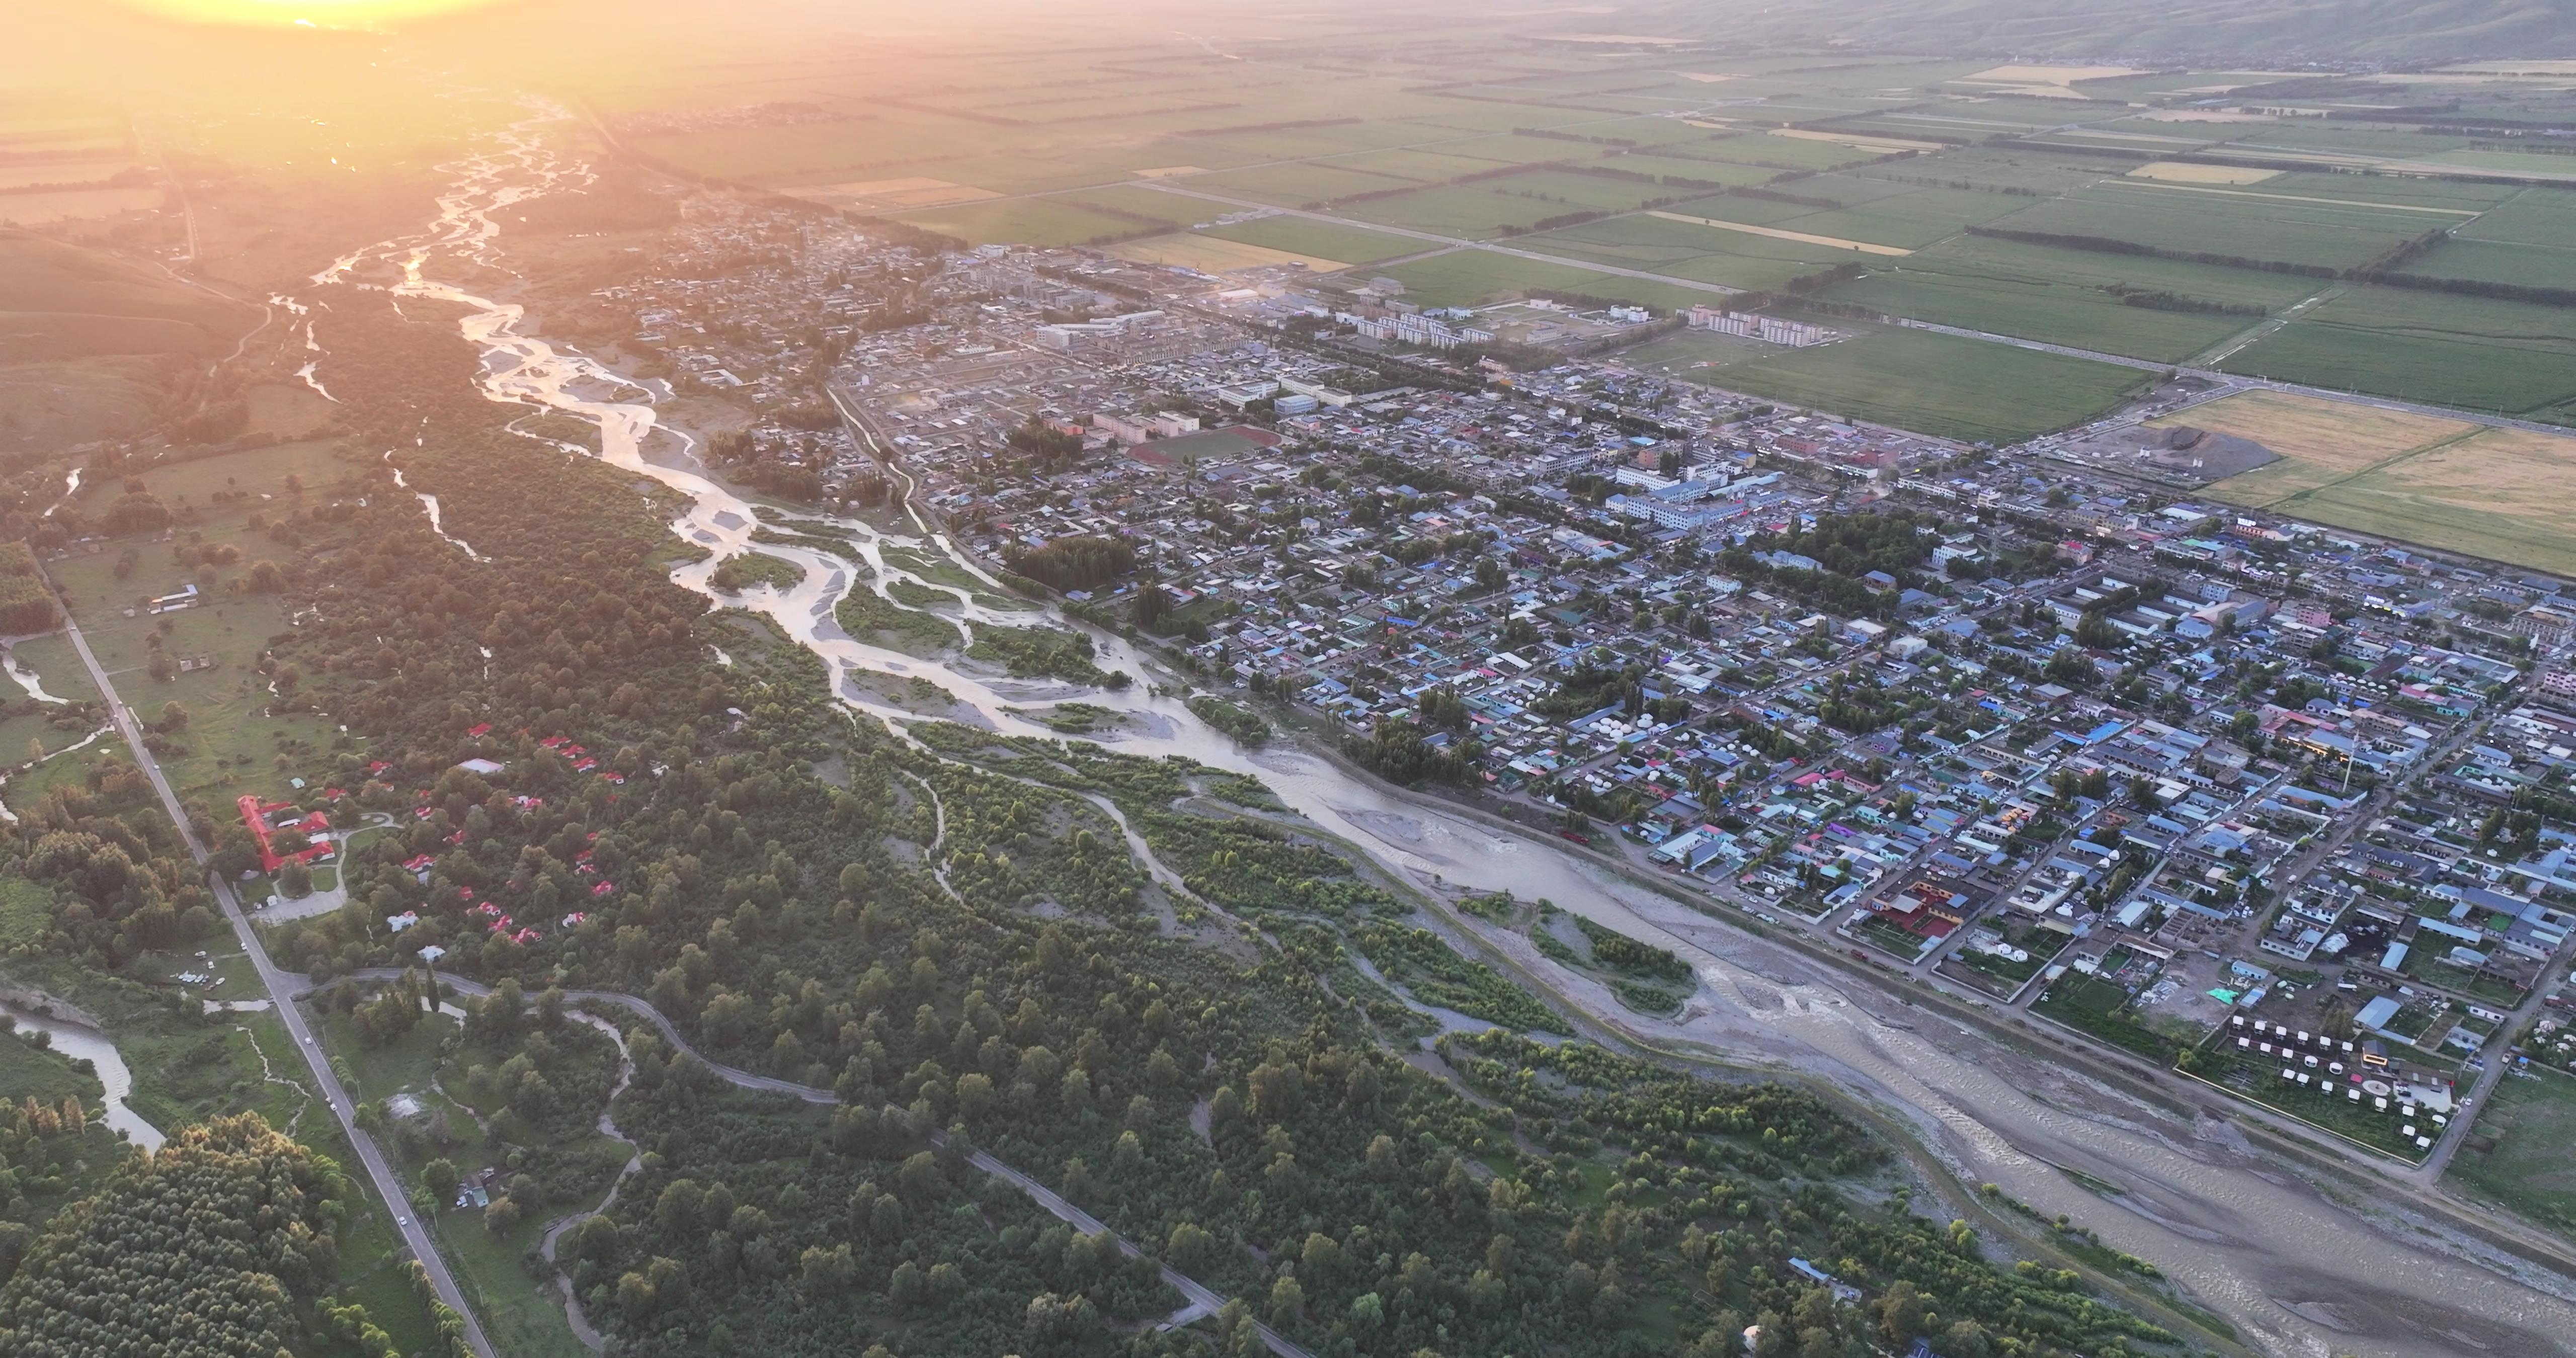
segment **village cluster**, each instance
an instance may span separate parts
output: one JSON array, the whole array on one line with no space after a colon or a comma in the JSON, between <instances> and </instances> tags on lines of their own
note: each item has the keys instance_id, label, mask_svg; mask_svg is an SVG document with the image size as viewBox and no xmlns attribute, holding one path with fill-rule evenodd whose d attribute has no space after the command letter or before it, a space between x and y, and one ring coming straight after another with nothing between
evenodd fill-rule
<instances>
[{"instance_id":1,"label":"village cluster","mask_svg":"<svg viewBox=\"0 0 2576 1358\"><path fill-rule=\"evenodd\" d=\"M1000 571L1065 538L1123 542L1136 567L1065 595L1082 616L1138 631L1205 687L1271 701L1367 765L1661 871L1720 910L1811 933L1865 962L1963 986L2406 1160L2421 1158L2478 1078L2528 1060L2572 1063L2566 943L2576 904L2576 672L2563 667L2576 601L2555 579L2458 563L2052 459L1845 422L1621 366L1618 336L1693 323L1787 344L1829 335L1548 296L1468 315L1427 313L1375 281L1310 279L1291 268L1216 278L1074 251L985 248L957 256L871 241L839 219L701 201L653 274L608 290L677 372L756 411L753 445L838 487L875 479L891 458L955 536ZM819 379L846 398L847 427L797 425Z\"/></svg>"}]
</instances>

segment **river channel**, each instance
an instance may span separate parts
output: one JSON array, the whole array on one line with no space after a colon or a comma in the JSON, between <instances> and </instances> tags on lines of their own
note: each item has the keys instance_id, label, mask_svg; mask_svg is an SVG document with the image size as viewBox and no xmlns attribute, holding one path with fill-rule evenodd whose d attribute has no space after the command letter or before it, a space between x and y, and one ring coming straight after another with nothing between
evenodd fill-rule
<instances>
[{"instance_id":1,"label":"river channel","mask_svg":"<svg viewBox=\"0 0 2576 1358\"><path fill-rule=\"evenodd\" d=\"M2333 1198L2212 1120L2182 1119L1979 1033L1843 981L1789 950L1760 941L1539 840L1491 830L1296 751L1247 752L1151 686L1157 674L1120 638L1094 632L1101 664L1136 676L1129 690L1104 693L1034 685L876 647L844 635L833 614L844 592L919 577L885 556L889 546L965 563L944 540L839 519L873 570L864 582L840 556L781 543L758 547L806 569L802 584L720 596L706 582L717 561L752 546L753 506L700 471L691 434L659 421L668 386L634 380L525 330L526 311L441 278L502 268L494 210L588 175L554 149L569 117L551 108L493 135L489 148L458 163L427 231L351 253L313 281L347 281L469 307L461 331L483 353L483 383L492 398L575 415L600 427L603 460L669 487L689 503L672 528L712 555L672 571L673 581L722 605L757 610L826 661L844 701L898 729L918 717L884 704L851 677L864 669L935 680L999 731L1060 738L1016 712L1072 698L1133 713L1132 731L1104 744L1144 755L1173 754L1261 777L1286 804L1403 877L1551 900L1614 928L1669 944L1694 962L1705 984L1677 1022L1643 1021L1578 981L1563 993L1605 1025L1737 1064L1783 1068L1822 1078L1906 1123L1964 1184L1991 1182L2050 1217L2062 1212L2095 1229L2106 1244L2151 1261L2260 1351L2303 1358L2576 1355L2576 1304L2428 1241L2396 1208ZM939 581L919 581L958 596L947 612L961 626L1034 621L1034 614L993 610ZM2081 1186L2065 1169L2120 1187L2117 1199Z\"/></svg>"},{"instance_id":2,"label":"river channel","mask_svg":"<svg viewBox=\"0 0 2576 1358\"><path fill-rule=\"evenodd\" d=\"M112 1041L100 1030L11 1004L0 1003L0 1012L13 1021L20 1032L41 1031L49 1035L51 1050L75 1060L90 1060L104 1089L105 1121L111 1129L123 1132L133 1144L155 1152L165 1141L163 1132L141 1117L127 1102L132 1092L132 1076Z\"/></svg>"}]
</instances>

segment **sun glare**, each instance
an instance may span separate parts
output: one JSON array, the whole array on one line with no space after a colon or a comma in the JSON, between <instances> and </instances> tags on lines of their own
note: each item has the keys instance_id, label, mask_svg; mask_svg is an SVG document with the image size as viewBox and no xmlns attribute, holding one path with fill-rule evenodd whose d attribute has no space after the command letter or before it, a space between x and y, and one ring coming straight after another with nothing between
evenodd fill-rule
<instances>
[{"instance_id":1,"label":"sun glare","mask_svg":"<svg viewBox=\"0 0 2576 1358\"><path fill-rule=\"evenodd\" d=\"M352 27L431 16L498 4L502 0L122 0L127 6L186 22L281 27Z\"/></svg>"}]
</instances>

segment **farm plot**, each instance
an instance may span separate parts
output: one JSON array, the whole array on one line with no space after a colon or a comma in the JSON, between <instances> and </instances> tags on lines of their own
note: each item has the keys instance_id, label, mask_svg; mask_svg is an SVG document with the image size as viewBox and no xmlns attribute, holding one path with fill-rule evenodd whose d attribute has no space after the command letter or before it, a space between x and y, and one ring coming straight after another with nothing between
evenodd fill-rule
<instances>
[{"instance_id":1,"label":"farm plot","mask_svg":"<svg viewBox=\"0 0 2576 1358\"><path fill-rule=\"evenodd\" d=\"M2283 512L2363 532L2523 566L2563 573L2576 573L2576 439L2513 429L2488 429L2461 440L2441 444L2312 491L2291 495L2275 505Z\"/></svg>"},{"instance_id":2,"label":"farm plot","mask_svg":"<svg viewBox=\"0 0 2576 1358\"><path fill-rule=\"evenodd\" d=\"M1351 262L1301 254L1194 232L1183 232L1120 243L1107 248L1109 254L1129 260L1182 267L1212 274L1293 263L1315 273L1335 272L1351 267Z\"/></svg>"},{"instance_id":3,"label":"farm plot","mask_svg":"<svg viewBox=\"0 0 2576 1358\"><path fill-rule=\"evenodd\" d=\"M1511 193L1484 183L1431 188L1389 198L1346 204L1340 208L1342 214L1363 220L1470 239L1486 239L1554 217L1577 211L1599 211Z\"/></svg>"},{"instance_id":4,"label":"farm plot","mask_svg":"<svg viewBox=\"0 0 2576 1358\"><path fill-rule=\"evenodd\" d=\"M2374 175L2331 174L2292 170L2247 189L2252 196L2280 196L2385 205L2445 208L2472 214L2492 207L2523 191L2510 185L2482 184L2452 180Z\"/></svg>"},{"instance_id":5,"label":"farm plot","mask_svg":"<svg viewBox=\"0 0 2576 1358\"><path fill-rule=\"evenodd\" d=\"M1760 167L1678 153L1650 154L1640 152L1590 162L1604 167L1653 176L1658 180L1678 180L1686 182L1669 187L1685 189L1707 184L1734 187L1759 185L1777 173Z\"/></svg>"},{"instance_id":6,"label":"farm plot","mask_svg":"<svg viewBox=\"0 0 2576 1358\"><path fill-rule=\"evenodd\" d=\"M2423 276L2516 286L2576 290L2576 247L2525 245L2462 238L2443 244L2407 265L2404 272Z\"/></svg>"},{"instance_id":7,"label":"farm plot","mask_svg":"<svg viewBox=\"0 0 2576 1358\"><path fill-rule=\"evenodd\" d=\"M1748 290L1776 289L1794 279L1854 258L1848 251L1736 232L1720 231L1655 215L1634 215L1581 225L1519 239L1514 245L1572 259L1650 271L1677 278Z\"/></svg>"},{"instance_id":8,"label":"farm plot","mask_svg":"<svg viewBox=\"0 0 2576 1358\"><path fill-rule=\"evenodd\" d=\"M1006 243L1039 246L1067 246L1132 234L1140 225L1136 220L1056 198L1031 198L967 204L900 215L901 220L977 244Z\"/></svg>"},{"instance_id":9,"label":"farm plot","mask_svg":"<svg viewBox=\"0 0 2576 1358\"><path fill-rule=\"evenodd\" d=\"M2156 431L2185 425L2249 440L2279 455L2282 460L2215 484L2213 492L2240 503L2264 505L2353 476L2384 462L2468 435L2476 428L2465 422L2281 392L2251 390L2147 424Z\"/></svg>"},{"instance_id":10,"label":"farm plot","mask_svg":"<svg viewBox=\"0 0 2576 1358\"><path fill-rule=\"evenodd\" d=\"M1229 240L1303 256L1341 260L1351 265L1366 264L1434 248L1432 243L1305 218L1282 215L1215 227L1198 234L1203 238Z\"/></svg>"},{"instance_id":11,"label":"farm plot","mask_svg":"<svg viewBox=\"0 0 2576 1358\"><path fill-rule=\"evenodd\" d=\"M2024 207L2023 200L2001 195L1942 189L1920 189L1836 211L1822 211L1770 224L1830 238L1845 238L1883 246L1920 249L1958 233L1965 227L1990 222Z\"/></svg>"},{"instance_id":12,"label":"farm plot","mask_svg":"<svg viewBox=\"0 0 2576 1358\"><path fill-rule=\"evenodd\" d=\"M1192 187L1266 203L1288 206L1328 203L1358 194L1408 189L1417 186L1417 181L1397 176L1349 168L1334 161L1260 167L1192 177L1187 183Z\"/></svg>"},{"instance_id":13,"label":"farm plot","mask_svg":"<svg viewBox=\"0 0 2576 1358\"><path fill-rule=\"evenodd\" d=\"M2253 324L2256 318L2169 311L2124 305L2117 296L2098 288L2047 280L2001 277L1973 272L1940 272L1912 267L1911 259L1902 267L1873 272L1861 279L1836 285L1823 294L1828 300L1858 304L1892 315L2156 361L2178 362Z\"/></svg>"},{"instance_id":14,"label":"farm plot","mask_svg":"<svg viewBox=\"0 0 2576 1358\"><path fill-rule=\"evenodd\" d=\"M2227 370L2305 383L2565 422L2576 420L2576 313L2566 309L2387 288L2355 286L2225 360Z\"/></svg>"},{"instance_id":15,"label":"farm plot","mask_svg":"<svg viewBox=\"0 0 2576 1358\"><path fill-rule=\"evenodd\" d=\"M2063 198L2039 202L1998 225L2011 230L2061 236L2102 238L2188 254L2210 254L2335 269L2361 266L2432 227L2416 215L2378 208L2203 195L2179 195L2152 185L2110 181Z\"/></svg>"},{"instance_id":16,"label":"farm plot","mask_svg":"<svg viewBox=\"0 0 2576 1358\"><path fill-rule=\"evenodd\" d=\"M1803 350L1713 344L1688 331L1629 351L1628 362L1688 380L1853 418L1965 441L2013 442L2088 419L2116 405L2148 376L2136 370L1929 332L1828 321L1852 329L1852 338Z\"/></svg>"}]
</instances>

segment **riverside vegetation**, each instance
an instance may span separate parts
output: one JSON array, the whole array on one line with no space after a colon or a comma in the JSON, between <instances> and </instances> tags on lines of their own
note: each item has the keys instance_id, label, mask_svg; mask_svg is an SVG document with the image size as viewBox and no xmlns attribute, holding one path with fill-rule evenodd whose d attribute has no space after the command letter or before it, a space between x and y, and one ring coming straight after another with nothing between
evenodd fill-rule
<instances>
[{"instance_id":1,"label":"riverside vegetation","mask_svg":"<svg viewBox=\"0 0 2576 1358\"><path fill-rule=\"evenodd\" d=\"M364 449L422 428L405 468L478 558L441 539L362 452L276 532L280 588L310 613L272 645L281 707L327 713L370 745L307 755L306 782L398 820L349 854L346 909L278 929L279 961L325 980L443 947L442 967L490 981L644 996L711 1058L834 1092L838 1108L732 1087L643 1027L625 1035L635 1077L609 1111L644 1155L610 1211L567 1236L560 1259L591 1318L628 1354L1140 1355L1259 1351L1256 1318L1324 1355L1732 1355L1758 1321L1762 1357L1843 1358L1928 1336L1950 1357L2184 1352L2189 1343L2106 1302L2074 1271L1997 1267L1969 1226L1923 1204L1883 1143L1816 1093L1780 1083L1699 1078L1583 1043L1545 1046L1517 1034L1560 1025L1537 999L1427 930L1434 918L1325 841L1267 813L1258 783L1180 762L926 722L907 746L830 700L822 664L671 585L659 507L616 470L512 438L473 388L474 357L435 310L349 289L334 297L334 382ZM110 970L215 924L166 832L116 812L142 795L124 783L59 793L13 832L21 870L57 886L52 946ZM985 1146L1235 1302L1188 1332L1153 1331L1182 1301L1106 1239L1080 1237L966 1162ZM596 1095L550 1104L539 1088L570 1077L535 1060L466 1097L533 1141ZM22 1325L75 1324L54 1264L22 1269L0 1306ZM1502 1030L1447 1038L1448 1078L1402 1059L1431 1025L1423 1002L1483 1015ZM158 1170L65 1219L31 1258L73 1257ZM1147 882L1091 797L1113 803L1184 885ZM208 1155L295 1158L266 1132L206 1130ZM1792 1256L1820 1261L1865 1294L1851 1306L1787 1268ZM1602 966L1654 976L1652 957L1588 936ZM182 1257L205 1248L212 1217L157 1228ZM587 746L614 784L541 743L559 735ZM219 833L220 868L239 867L239 837ZM328 1273L285 1284L300 1302Z\"/></svg>"}]
</instances>

